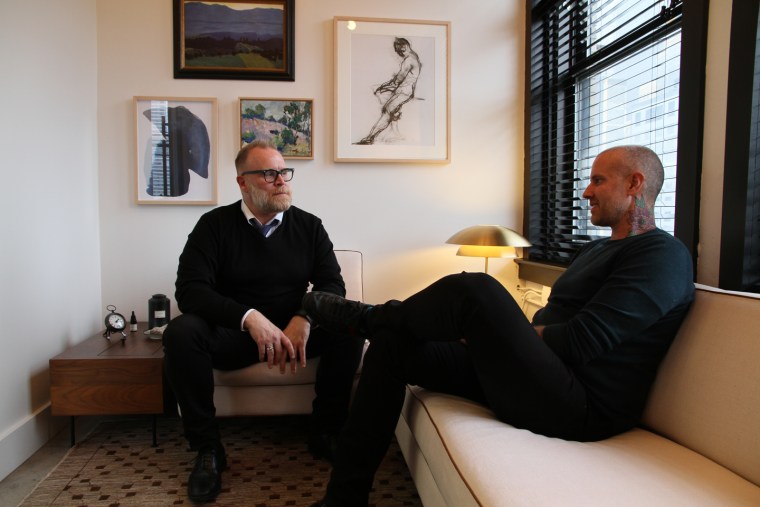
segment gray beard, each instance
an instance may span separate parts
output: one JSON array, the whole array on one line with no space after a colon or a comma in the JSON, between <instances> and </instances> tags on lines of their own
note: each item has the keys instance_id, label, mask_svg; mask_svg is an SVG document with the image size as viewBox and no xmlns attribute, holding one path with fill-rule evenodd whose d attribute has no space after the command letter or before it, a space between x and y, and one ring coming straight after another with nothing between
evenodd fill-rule
<instances>
[{"instance_id":1,"label":"gray beard","mask_svg":"<svg viewBox=\"0 0 760 507\"><path fill-rule=\"evenodd\" d=\"M249 197L254 208L260 210L264 213L277 213L287 211L290 207L292 198L289 198L286 202L280 199L273 199L264 191L257 188L249 187L247 194Z\"/></svg>"}]
</instances>

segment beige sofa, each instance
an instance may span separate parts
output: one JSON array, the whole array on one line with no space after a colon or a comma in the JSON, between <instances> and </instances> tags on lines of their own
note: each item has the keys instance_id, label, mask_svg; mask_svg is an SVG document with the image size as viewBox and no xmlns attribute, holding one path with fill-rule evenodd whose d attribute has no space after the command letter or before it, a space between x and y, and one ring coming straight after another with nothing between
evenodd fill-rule
<instances>
[{"instance_id":1,"label":"beige sofa","mask_svg":"<svg viewBox=\"0 0 760 507\"><path fill-rule=\"evenodd\" d=\"M410 386L396 435L425 507L517 506L760 506L760 296L740 293L729 293L698 285L694 304L660 369L640 428L604 441L590 443L570 442L542 436L499 422L487 408L463 399Z\"/></svg>"},{"instance_id":2,"label":"beige sofa","mask_svg":"<svg viewBox=\"0 0 760 507\"><path fill-rule=\"evenodd\" d=\"M269 369L266 363L259 363L242 369L230 371L214 370L215 386L214 400L218 416L247 416L270 415L310 414L312 410L315 376L319 358L308 361L307 369L299 368L295 374L287 373L281 374L278 368ZM335 250L347 291L346 298L363 301L363 260L361 252L352 250Z\"/></svg>"}]
</instances>

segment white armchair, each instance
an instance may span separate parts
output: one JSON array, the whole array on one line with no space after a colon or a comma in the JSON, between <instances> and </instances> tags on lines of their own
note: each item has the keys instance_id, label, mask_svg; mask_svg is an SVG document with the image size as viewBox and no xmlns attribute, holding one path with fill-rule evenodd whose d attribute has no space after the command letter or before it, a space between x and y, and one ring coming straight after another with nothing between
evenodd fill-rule
<instances>
[{"instance_id":1,"label":"white armchair","mask_svg":"<svg viewBox=\"0 0 760 507\"><path fill-rule=\"evenodd\" d=\"M266 363L258 363L242 369L229 371L214 370L215 387L214 400L218 416L282 415L295 414L311 414L316 370L319 358L309 360L308 368L299 368L295 374L288 372L281 374L278 368L269 369ZM346 298L354 300L363 301L363 260L361 252L352 250L335 250L347 291ZM357 380L361 368L357 372Z\"/></svg>"}]
</instances>

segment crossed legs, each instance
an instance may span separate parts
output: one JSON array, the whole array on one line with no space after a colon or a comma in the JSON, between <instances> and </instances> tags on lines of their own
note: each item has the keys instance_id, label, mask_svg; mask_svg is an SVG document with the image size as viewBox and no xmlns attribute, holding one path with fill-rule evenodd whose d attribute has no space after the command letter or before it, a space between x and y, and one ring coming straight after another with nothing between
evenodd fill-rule
<instances>
[{"instance_id":1,"label":"crossed legs","mask_svg":"<svg viewBox=\"0 0 760 507\"><path fill-rule=\"evenodd\" d=\"M465 397L488 405L500 419L515 426L547 435L569 439L582 439L586 412L586 393L563 362L544 344L509 293L489 275L464 273L446 277L402 302L391 302L373 307L368 318L370 331L374 334L364 360L362 374L348 420L340 437L335 462L327 492L328 505L345 506L366 505L375 472L391 441L403 402L406 384L417 385L433 390Z\"/></svg>"}]
</instances>

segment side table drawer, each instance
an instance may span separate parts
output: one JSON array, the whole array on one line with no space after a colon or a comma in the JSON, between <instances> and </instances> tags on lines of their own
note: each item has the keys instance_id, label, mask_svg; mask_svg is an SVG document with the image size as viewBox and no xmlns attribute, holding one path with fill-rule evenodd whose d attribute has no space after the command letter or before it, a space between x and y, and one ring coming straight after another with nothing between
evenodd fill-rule
<instances>
[{"instance_id":1,"label":"side table drawer","mask_svg":"<svg viewBox=\"0 0 760 507\"><path fill-rule=\"evenodd\" d=\"M51 386L51 411L53 415L73 415L138 414L163 413L162 361L158 359L120 359L74 360L54 360L50 362Z\"/></svg>"},{"instance_id":2,"label":"side table drawer","mask_svg":"<svg viewBox=\"0 0 760 507\"><path fill-rule=\"evenodd\" d=\"M148 325L140 322L137 333L132 333L124 340L106 340L100 332L69 348L49 361L51 413L57 416L143 414L160 414L164 412L163 349L160 341L147 339L142 332Z\"/></svg>"}]
</instances>

